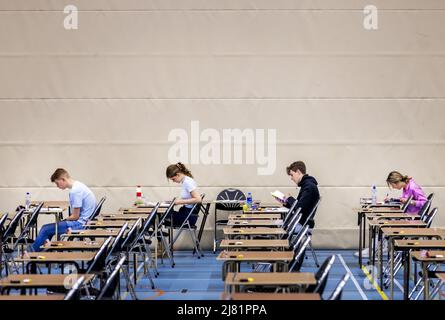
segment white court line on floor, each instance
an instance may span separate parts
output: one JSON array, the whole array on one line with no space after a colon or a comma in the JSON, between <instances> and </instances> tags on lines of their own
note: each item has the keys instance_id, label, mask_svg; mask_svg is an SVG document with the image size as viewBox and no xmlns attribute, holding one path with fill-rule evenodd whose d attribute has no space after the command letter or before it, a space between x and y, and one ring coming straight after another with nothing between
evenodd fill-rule
<instances>
[{"instance_id":1,"label":"white court line on floor","mask_svg":"<svg viewBox=\"0 0 445 320\"><path fill-rule=\"evenodd\" d=\"M343 266L346 270L350 276L350 277L360 294L363 300L368 300L368 298L358 283L355 277L349 268L346 264L341 254L337 254L337 255L341 262Z\"/></svg>"}]
</instances>

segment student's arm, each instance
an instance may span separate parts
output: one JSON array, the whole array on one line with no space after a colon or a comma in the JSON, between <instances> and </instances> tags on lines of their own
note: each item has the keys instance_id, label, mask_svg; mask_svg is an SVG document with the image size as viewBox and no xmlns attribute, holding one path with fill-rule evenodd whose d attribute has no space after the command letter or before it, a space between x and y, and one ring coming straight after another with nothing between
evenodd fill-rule
<instances>
[{"instance_id":1,"label":"student's arm","mask_svg":"<svg viewBox=\"0 0 445 320\"><path fill-rule=\"evenodd\" d=\"M289 196L283 204L286 208L291 208L291 207L294 203L297 200L294 197L290 196Z\"/></svg>"},{"instance_id":2,"label":"student's arm","mask_svg":"<svg viewBox=\"0 0 445 320\"><path fill-rule=\"evenodd\" d=\"M64 220L69 221L77 221L79 219L80 215L80 208L73 208L71 215Z\"/></svg>"},{"instance_id":3,"label":"student's arm","mask_svg":"<svg viewBox=\"0 0 445 320\"><path fill-rule=\"evenodd\" d=\"M180 205L193 204L200 203L202 202L201 197L198 192L197 190L194 190L190 193L192 197L191 199L177 199L175 200L175 204Z\"/></svg>"}]
</instances>

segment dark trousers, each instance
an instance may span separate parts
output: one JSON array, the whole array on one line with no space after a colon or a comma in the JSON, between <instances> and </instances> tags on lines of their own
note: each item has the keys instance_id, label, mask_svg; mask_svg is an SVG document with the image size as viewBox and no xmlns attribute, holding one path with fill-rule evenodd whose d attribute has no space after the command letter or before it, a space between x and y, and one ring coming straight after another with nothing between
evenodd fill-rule
<instances>
[{"instance_id":1,"label":"dark trousers","mask_svg":"<svg viewBox=\"0 0 445 320\"><path fill-rule=\"evenodd\" d=\"M192 208L188 208L184 206L183 206L178 210L180 211L172 211L170 218L173 219L173 226L179 227L184 223ZM190 215L189 222L191 226L195 225L198 218L198 214L195 212Z\"/></svg>"}]
</instances>

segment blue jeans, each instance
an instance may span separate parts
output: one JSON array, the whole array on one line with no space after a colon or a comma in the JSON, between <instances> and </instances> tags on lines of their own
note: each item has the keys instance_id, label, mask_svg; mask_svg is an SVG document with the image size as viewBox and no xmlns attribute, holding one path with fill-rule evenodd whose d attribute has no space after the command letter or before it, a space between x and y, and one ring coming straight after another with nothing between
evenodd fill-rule
<instances>
[{"instance_id":1,"label":"blue jeans","mask_svg":"<svg viewBox=\"0 0 445 320\"><path fill-rule=\"evenodd\" d=\"M34 242L31 246L31 250L36 252L41 251L41 247L46 241L51 239L55 234L55 230L56 224L52 223L48 224L42 226L39 233ZM58 230L58 234L60 235L67 232L70 227L72 230L83 229L83 225L76 221L60 221L57 226Z\"/></svg>"}]
</instances>

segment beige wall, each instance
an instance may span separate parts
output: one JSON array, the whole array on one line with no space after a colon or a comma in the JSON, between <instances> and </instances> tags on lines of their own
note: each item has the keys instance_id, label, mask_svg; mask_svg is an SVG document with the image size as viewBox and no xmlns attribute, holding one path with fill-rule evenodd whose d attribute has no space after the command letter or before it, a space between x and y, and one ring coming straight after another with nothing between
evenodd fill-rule
<instances>
[{"instance_id":1,"label":"beige wall","mask_svg":"<svg viewBox=\"0 0 445 320\"><path fill-rule=\"evenodd\" d=\"M112 211L133 201L136 184L141 184L151 200L171 198L179 191L163 177L171 143L167 140L170 130L178 127L189 131L191 121L198 120L202 129L214 128L220 131L232 128L277 129L276 170L272 176L257 176L257 165L190 165L201 188L211 200L223 187L234 186L253 193L255 198L270 200L269 191L296 192L283 170L292 160L306 160L310 172L319 180L323 202L318 214L314 244L320 246L351 247L356 245L356 214L351 210L362 196L369 196L371 184L378 183L380 196L386 194L385 177L390 170L397 169L412 176L429 192L436 192L435 206L445 207L443 162L445 153L443 121L445 114L445 2L440 0L308 1L246 1L176 0L76 1L0 0L0 210L9 211L22 201L27 190L36 199L61 199L67 195L51 186L48 178L55 167L67 167L76 178L90 185L98 197L107 195L105 210ZM363 27L363 6L374 3L379 9L379 31L366 31ZM79 9L79 30L68 31L63 28L63 6L74 3ZM445 226L444 214L440 211L435 226ZM207 226L206 239L211 236L212 217Z\"/></svg>"}]
</instances>

